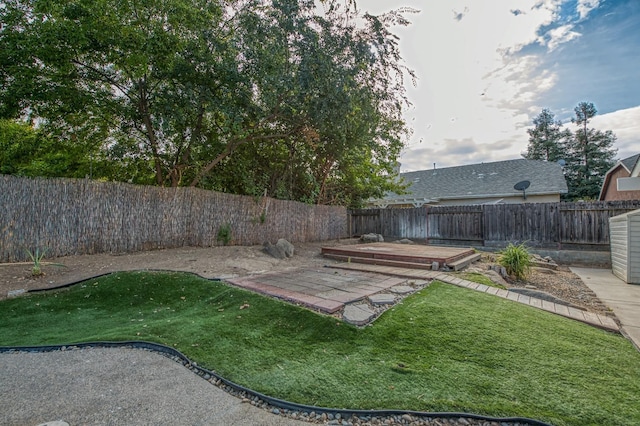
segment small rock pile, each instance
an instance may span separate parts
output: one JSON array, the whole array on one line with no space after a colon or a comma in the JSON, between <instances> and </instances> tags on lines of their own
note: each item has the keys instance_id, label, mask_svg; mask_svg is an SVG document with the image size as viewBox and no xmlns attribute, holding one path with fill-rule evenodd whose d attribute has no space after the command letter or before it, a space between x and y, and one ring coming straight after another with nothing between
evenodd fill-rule
<instances>
[{"instance_id":1,"label":"small rock pile","mask_svg":"<svg viewBox=\"0 0 640 426\"><path fill-rule=\"evenodd\" d=\"M543 257L537 254L531 254L530 259L532 264L531 266L544 268L548 269L557 270L559 265L549 256Z\"/></svg>"}]
</instances>

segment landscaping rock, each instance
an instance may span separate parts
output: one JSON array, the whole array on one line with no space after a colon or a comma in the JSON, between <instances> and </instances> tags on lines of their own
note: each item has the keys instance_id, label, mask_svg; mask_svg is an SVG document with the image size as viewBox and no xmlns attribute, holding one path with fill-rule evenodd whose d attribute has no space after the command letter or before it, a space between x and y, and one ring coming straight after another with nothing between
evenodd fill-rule
<instances>
[{"instance_id":1,"label":"landscaping rock","mask_svg":"<svg viewBox=\"0 0 640 426\"><path fill-rule=\"evenodd\" d=\"M408 294L414 291L414 288L409 286L403 286L399 285L390 288L389 291L396 294Z\"/></svg>"},{"instance_id":2,"label":"landscaping rock","mask_svg":"<svg viewBox=\"0 0 640 426\"><path fill-rule=\"evenodd\" d=\"M532 263L532 266L554 270L557 270L558 266L556 262L554 262L552 258L548 256L544 257L544 258L537 254L531 254L530 259Z\"/></svg>"},{"instance_id":3,"label":"landscaping rock","mask_svg":"<svg viewBox=\"0 0 640 426\"><path fill-rule=\"evenodd\" d=\"M276 246L280 248L284 253L287 258L292 257L294 254L294 245L292 244L288 241L284 239L279 239L276 244Z\"/></svg>"},{"instance_id":4,"label":"landscaping rock","mask_svg":"<svg viewBox=\"0 0 640 426\"><path fill-rule=\"evenodd\" d=\"M287 257L282 247L275 245L274 245L267 241L263 245L263 250L268 254L277 259L284 259Z\"/></svg>"},{"instance_id":5,"label":"landscaping rock","mask_svg":"<svg viewBox=\"0 0 640 426\"><path fill-rule=\"evenodd\" d=\"M506 268L500 265L489 265L489 270L491 270L496 272L502 276L503 278L508 276L507 275Z\"/></svg>"},{"instance_id":6,"label":"landscaping rock","mask_svg":"<svg viewBox=\"0 0 640 426\"><path fill-rule=\"evenodd\" d=\"M8 291L7 296L8 298L12 298L17 297L26 293L26 290L24 289L20 289L16 290L12 290Z\"/></svg>"},{"instance_id":7,"label":"landscaping rock","mask_svg":"<svg viewBox=\"0 0 640 426\"><path fill-rule=\"evenodd\" d=\"M485 271L482 271L482 274L488 277L491 281L495 283L503 286L507 286L507 283L503 277L499 273L494 270L489 270Z\"/></svg>"},{"instance_id":8,"label":"landscaping rock","mask_svg":"<svg viewBox=\"0 0 640 426\"><path fill-rule=\"evenodd\" d=\"M369 301L374 305L378 305L393 304L395 301L395 297L391 294L375 294L368 297Z\"/></svg>"},{"instance_id":9,"label":"landscaping rock","mask_svg":"<svg viewBox=\"0 0 640 426\"><path fill-rule=\"evenodd\" d=\"M409 244L411 245L416 243L409 239L403 239L395 241L395 243L400 244Z\"/></svg>"},{"instance_id":10,"label":"landscaping rock","mask_svg":"<svg viewBox=\"0 0 640 426\"><path fill-rule=\"evenodd\" d=\"M357 305L348 305L344 308L343 315L343 320L351 324L358 325L364 325L371 321L371 319L375 316L375 312L370 309L368 305L364 304L359 304Z\"/></svg>"},{"instance_id":11,"label":"landscaping rock","mask_svg":"<svg viewBox=\"0 0 640 426\"><path fill-rule=\"evenodd\" d=\"M360 242L365 243L380 242L384 242L384 239L382 235L373 233L368 233L370 234L363 234L360 238Z\"/></svg>"}]
</instances>

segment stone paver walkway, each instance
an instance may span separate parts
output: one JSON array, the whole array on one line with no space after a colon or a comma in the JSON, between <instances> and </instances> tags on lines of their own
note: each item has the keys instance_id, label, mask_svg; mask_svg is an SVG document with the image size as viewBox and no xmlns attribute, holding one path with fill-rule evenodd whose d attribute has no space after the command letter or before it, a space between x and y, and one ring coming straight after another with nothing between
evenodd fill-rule
<instances>
[{"instance_id":1,"label":"stone paver walkway","mask_svg":"<svg viewBox=\"0 0 640 426\"><path fill-rule=\"evenodd\" d=\"M342 270L327 268L323 268L319 270L298 270L229 279L227 281L240 287L253 291L277 297L295 303L299 303L321 312L334 313L342 309L345 305L365 298L369 296L389 289L394 286L405 283L406 279L396 276L353 270Z\"/></svg>"},{"instance_id":2,"label":"stone paver walkway","mask_svg":"<svg viewBox=\"0 0 640 426\"><path fill-rule=\"evenodd\" d=\"M437 280L450 284L490 294L585 323L611 332L620 332L620 328L613 318L513 292L465 280L444 272L377 265L352 263L334 264L319 270L297 270L229 279L230 283L249 290L277 297L294 303L298 303L319 311L332 314L341 310L347 305L405 283L408 279L415 280Z\"/></svg>"},{"instance_id":3,"label":"stone paver walkway","mask_svg":"<svg viewBox=\"0 0 640 426\"><path fill-rule=\"evenodd\" d=\"M351 264L332 265L327 269L342 269L352 271L360 271L373 272L377 274L413 279L435 279L450 284L490 294L524 304L588 324L609 331L620 332L619 326L612 318L535 298L462 279L449 274L437 271L417 270L406 268L349 263Z\"/></svg>"}]
</instances>

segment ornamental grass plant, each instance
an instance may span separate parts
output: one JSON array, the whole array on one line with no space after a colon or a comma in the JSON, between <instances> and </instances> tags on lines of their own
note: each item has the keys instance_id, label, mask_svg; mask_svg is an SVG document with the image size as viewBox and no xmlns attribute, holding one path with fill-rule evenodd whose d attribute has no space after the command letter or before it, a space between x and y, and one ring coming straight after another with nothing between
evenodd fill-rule
<instances>
[{"instance_id":1,"label":"ornamental grass plant","mask_svg":"<svg viewBox=\"0 0 640 426\"><path fill-rule=\"evenodd\" d=\"M498 263L506 269L507 274L514 277L515 279L520 280L524 279L529 275L532 262L531 263L530 255L527 248L523 243L516 245L510 244L503 250L499 252Z\"/></svg>"}]
</instances>

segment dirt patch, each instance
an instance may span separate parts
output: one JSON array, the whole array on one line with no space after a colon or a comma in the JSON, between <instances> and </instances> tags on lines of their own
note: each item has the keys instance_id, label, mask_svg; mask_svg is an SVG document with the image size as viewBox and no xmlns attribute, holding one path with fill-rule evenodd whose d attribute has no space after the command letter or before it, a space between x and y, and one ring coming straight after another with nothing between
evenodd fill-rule
<instances>
[{"instance_id":1,"label":"dirt patch","mask_svg":"<svg viewBox=\"0 0 640 426\"><path fill-rule=\"evenodd\" d=\"M9 291L51 288L88 279L95 276L118 271L145 270L166 270L192 272L207 278L227 278L245 276L275 271L285 271L300 268L319 268L339 262L322 257L320 247L348 244L354 244L354 240L344 240L319 243L308 243L296 244L294 257L286 259L275 259L264 252L261 246L242 247L238 246L202 248L185 247L181 248L150 251L119 255L107 254L71 256L53 259L44 259L64 266L44 264L42 268L44 275L37 277L31 275L31 264L0 264L0 299L5 299ZM560 266L556 271L535 267L526 281L506 280L501 281L506 288L526 288L547 293L570 304L595 313L611 315L613 314L582 281L566 267ZM488 269L490 264L495 264L495 254L484 254L481 261L469 266L468 271L479 272L499 281Z\"/></svg>"},{"instance_id":2,"label":"dirt patch","mask_svg":"<svg viewBox=\"0 0 640 426\"><path fill-rule=\"evenodd\" d=\"M264 252L262 246L243 247L239 246L200 248L188 247L141 252L119 255L105 254L70 256L51 259L44 259L42 269L43 275L34 278L31 273L32 263L8 264L0 264L0 299L6 298L9 291L51 288L88 279L103 274L120 271L143 270L165 270L191 272L207 278L226 278L299 268L321 268L327 264L338 263L321 256L320 250L322 246L351 243L348 241L331 241L322 243L310 243L296 244L294 256L286 259L275 259ZM64 265L57 266L50 263Z\"/></svg>"}]
</instances>

